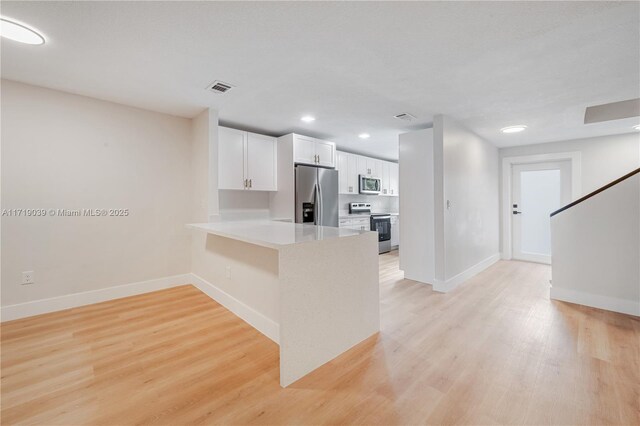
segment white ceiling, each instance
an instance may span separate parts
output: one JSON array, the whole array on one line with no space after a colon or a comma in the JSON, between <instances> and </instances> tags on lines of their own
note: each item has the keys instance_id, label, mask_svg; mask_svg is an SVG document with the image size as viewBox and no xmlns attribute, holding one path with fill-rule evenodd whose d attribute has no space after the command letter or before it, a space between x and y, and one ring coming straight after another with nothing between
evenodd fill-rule
<instances>
[{"instance_id":1,"label":"white ceiling","mask_svg":"<svg viewBox=\"0 0 640 426\"><path fill-rule=\"evenodd\" d=\"M2 40L1 77L187 117L194 116L208 106L218 109L223 123L278 135L293 131L334 140L343 149L397 159L397 134L429 125L434 114L447 114L500 147L627 132L631 131L628 120L583 125L585 107L640 97L640 3L636 2L294 2L2 2L2 15L21 20L41 30L49 41L43 46L29 46ZM215 78L238 86L224 96L211 93L204 89ZM502 135L499 128L522 123L530 128L521 134ZM405 111L419 117L414 123L404 123L391 116ZM298 120L304 114L312 114L318 119L309 125ZM356 138L361 131L372 134L368 141Z\"/></svg>"}]
</instances>

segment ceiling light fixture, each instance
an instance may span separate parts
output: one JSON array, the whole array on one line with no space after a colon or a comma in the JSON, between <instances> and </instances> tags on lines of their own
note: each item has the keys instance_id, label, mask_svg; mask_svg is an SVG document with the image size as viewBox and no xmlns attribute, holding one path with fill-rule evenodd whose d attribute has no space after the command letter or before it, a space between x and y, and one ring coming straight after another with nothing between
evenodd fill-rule
<instances>
[{"instance_id":1,"label":"ceiling light fixture","mask_svg":"<svg viewBox=\"0 0 640 426\"><path fill-rule=\"evenodd\" d=\"M41 45L45 43L45 38L35 30L21 23L2 17L4 18L0 18L0 36L6 38L19 42L32 45Z\"/></svg>"},{"instance_id":2,"label":"ceiling light fixture","mask_svg":"<svg viewBox=\"0 0 640 426\"><path fill-rule=\"evenodd\" d=\"M632 128L635 129L633 130L640 131L640 124L636 125Z\"/></svg>"},{"instance_id":3,"label":"ceiling light fixture","mask_svg":"<svg viewBox=\"0 0 640 426\"><path fill-rule=\"evenodd\" d=\"M308 115L304 115L306 116L301 117L301 121L308 123L315 121L315 117Z\"/></svg>"},{"instance_id":4,"label":"ceiling light fixture","mask_svg":"<svg viewBox=\"0 0 640 426\"><path fill-rule=\"evenodd\" d=\"M366 139L370 138L370 134L366 133L362 133L357 136L362 139Z\"/></svg>"},{"instance_id":5,"label":"ceiling light fixture","mask_svg":"<svg viewBox=\"0 0 640 426\"><path fill-rule=\"evenodd\" d=\"M502 128L500 131L505 134L516 133L524 131L528 127L525 125L513 125L515 126L510 126Z\"/></svg>"}]
</instances>

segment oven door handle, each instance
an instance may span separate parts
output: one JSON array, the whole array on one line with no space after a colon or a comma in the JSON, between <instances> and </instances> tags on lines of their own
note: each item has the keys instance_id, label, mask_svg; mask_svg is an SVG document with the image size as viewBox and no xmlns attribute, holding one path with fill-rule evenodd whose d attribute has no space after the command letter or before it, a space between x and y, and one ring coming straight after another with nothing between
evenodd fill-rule
<instances>
[{"instance_id":1,"label":"oven door handle","mask_svg":"<svg viewBox=\"0 0 640 426\"><path fill-rule=\"evenodd\" d=\"M373 215L372 220L385 219L391 219L391 216L390 215L387 215L383 216L374 216Z\"/></svg>"}]
</instances>

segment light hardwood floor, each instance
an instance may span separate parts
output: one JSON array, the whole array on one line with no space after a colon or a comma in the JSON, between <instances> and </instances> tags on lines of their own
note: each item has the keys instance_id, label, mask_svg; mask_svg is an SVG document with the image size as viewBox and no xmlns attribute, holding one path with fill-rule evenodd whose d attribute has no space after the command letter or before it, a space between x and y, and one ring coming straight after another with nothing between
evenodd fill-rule
<instances>
[{"instance_id":1,"label":"light hardwood floor","mask_svg":"<svg viewBox=\"0 0 640 426\"><path fill-rule=\"evenodd\" d=\"M278 386L278 346L190 285L2 324L1 385L1 424L89 424L112 425L139 424L517 424L640 424L640 322L638 318L552 301L548 297L549 266L503 260L448 294L434 293L429 286L402 279L395 252L380 257L382 331L284 390Z\"/></svg>"}]
</instances>

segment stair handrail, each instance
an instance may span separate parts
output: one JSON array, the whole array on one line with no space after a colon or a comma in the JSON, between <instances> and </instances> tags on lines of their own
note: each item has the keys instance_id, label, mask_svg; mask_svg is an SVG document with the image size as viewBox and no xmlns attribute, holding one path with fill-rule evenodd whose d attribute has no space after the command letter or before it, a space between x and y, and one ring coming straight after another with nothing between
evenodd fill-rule
<instances>
[{"instance_id":1,"label":"stair handrail","mask_svg":"<svg viewBox=\"0 0 640 426\"><path fill-rule=\"evenodd\" d=\"M602 187L597 189L590 193L570 203L551 213L550 216L551 217L578 204L611 187L623 181L636 174L640 173L640 168L638 168L625 175L607 184Z\"/></svg>"}]
</instances>

